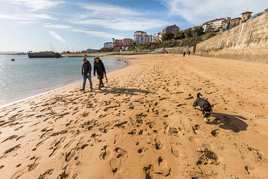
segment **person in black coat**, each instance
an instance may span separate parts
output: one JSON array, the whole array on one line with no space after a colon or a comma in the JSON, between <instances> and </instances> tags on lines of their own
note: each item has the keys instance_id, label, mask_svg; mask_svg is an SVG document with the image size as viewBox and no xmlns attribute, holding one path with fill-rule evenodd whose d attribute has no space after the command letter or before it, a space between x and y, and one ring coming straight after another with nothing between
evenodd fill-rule
<instances>
[{"instance_id":1,"label":"person in black coat","mask_svg":"<svg viewBox=\"0 0 268 179\"><path fill-rule=\"evenodd\" d=\"M104 87L103 80L103 76L106 75L106 71L104 65L102 61L99 57L95 57L97 58L94 58L94 63L93 61L94 67L94 75L95 77L97 71L97 75L99 80L99 89L100 91L101 87Z\"/></svg>"},{"instance_id":2,"label":"person in black coat","mask_svg":"<svg viewBox=\"0 0 268 179\"><path fill-rule=\"evenodd\" d=\"M91 65L85 56L83 59L83 63L81 68L82 70L83 83L83 87L82 87L81 91L84 91L85 90L86 80L88 79L90 84L90 88L92 92L92 88L91 73L91 68L92 70Z\"/></svg>"}]
</instances>

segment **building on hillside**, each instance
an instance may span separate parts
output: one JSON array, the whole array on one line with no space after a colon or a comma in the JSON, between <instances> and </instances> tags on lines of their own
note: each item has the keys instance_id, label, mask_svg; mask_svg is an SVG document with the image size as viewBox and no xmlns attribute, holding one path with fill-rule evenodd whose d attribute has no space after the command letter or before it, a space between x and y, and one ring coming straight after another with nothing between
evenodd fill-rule
<instances>
[{"instance_id":1,"label":"building on hillside","mask_svg":"<svg viewBox=\"0 0 268 179\"><path fill-rule=\"evenodd\" d=\"M268 9L265 9L264 12L268 12Z\"/></svg>"},{"instance_id":2,"label":"building on hillside","mask_svg":"<svg viewBox=\"0 0 268 179\"><path fill-rule=\"evenodd\" d=\"M252 12L247 11L242 13L241 14L241 19L240 23L243 23L247 21L251 16Z\"/></svg>"},{"instance_id":3,"label":"building on hillside","mask_svg":"<svg viewBox=\"0 0 268 179\"><path fill-rule=\"evenodd\" d=\"M227 28L230 21L230 17L225 17L227 18L214 19L210 21L206 22L205 23L200 26L202 26L204 30L203 31L204 33L209 32L218 31L224 29L226 29Z\"/></svg>"},{"instance_id":4,"label":"building on hillside","mask_svg":"<svg viewBox=\"0 0 268 179\"><path fill-rule=\"evenodd\" d=\"M162 30L162 34L165 34L166 32L170 32L174 34L181 29L177 26L175 25L177 24L170 26L168 26L164 29Z\"/></svg>"},{"instance_id":5,"label":"building on hillside","mask_svg":"<svg viewBox=\"0 0 268 179\"><path fill-rule=\"evenodd\" d=\"M104 48L113 48L114 46L113 42L108 42L104 43Z\"/></svg>"},{"instance_id":6,"label":"building on hillside","mask_svg":"<svg viewBox=\"0 0 268 179\"><path fill-rule=\"evenodd\" d=\"M151 43L152 41L152 35L145 35L144 38L144 43Z\"/></svg>"},{"instance_id":7,"label":"building on hillside","mask_svg":"<svg viewBox=\"0 0 268 179\"><path fill-rule=\"evenodd\" d=\"M152 41L152 36L147 34L146 32L140 31L136 31L134 35L134 42L138 44L145 43L151 43Z\"/></svg>"},{"instance_id":8,"label":"building on hillside","mask_svg":"<svg viewBox=\"0 0 268 179\"><path fill-rule=\"evenodd\" d=\"M120 49L123 45L123 40L119 39L116 39L115 42L114 46L115 48L120 47Z\"/></svg>"},{"instance_id":9,"label":"building on hillside","mask_svg":"<svg viewBox=\"0 0 268 179\"><path fill-rule=\"evenodd\" d=\"M221 29L226 28L227 20L225 18L221 18L219 19L215 19L211 21L211 24L213 31L219 31Z\"/></svg>"},{"instance_id":10,"label":"building on hillside","mask_svg":"<svg viewBox=\"0 0 268 179\"><path fill-rule=\"evenodd\" d=\"M238 17L238 18L231 19L229 24L229 28L232 28L240 24L241 18Z\"/></svg>"},{"instance_id":11,"label":"building on hillside","mask_svg":"<svg viewBox=\"0 0 268 179\"><path fill-rule=\"evenodd\" d=\"M132 39L130 38L126 38L124 39L123 40L123 45L124 49L125 47L129 47L132 46Z\"/></svg>"},{"instance_id":12,"label":"building on hillside","mask_svg":"<svg viewBox=\"0 0 268 179\"><path fill-rule=\"evenodd\" d=\"M156 33L152 36L152 42L157 42L161 41L162 37L162 33L160 32Z\"/></svg>"}]
</instances>

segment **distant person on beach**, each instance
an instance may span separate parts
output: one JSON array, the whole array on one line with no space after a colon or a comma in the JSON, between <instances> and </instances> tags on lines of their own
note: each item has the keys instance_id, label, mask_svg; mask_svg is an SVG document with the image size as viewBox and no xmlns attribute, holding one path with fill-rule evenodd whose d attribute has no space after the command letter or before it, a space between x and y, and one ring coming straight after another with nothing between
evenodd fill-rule
<instances>
[{"instance_id":1,"label":"distant person on beach","mask_svg":"<svg viewBox=\"0 0 268 179\"><path fill-rule=\"evenodd\" d=\"M104 65L102 61L99 57L95 57L97 58L94 58L93 65L94 63L94 75L95 77L97 71L97 76L99 80L99 90L101 90L101 87L104 87L103 80L104 73L106 76L106 71Z\"/></svg>"},{"instance_id":2,"label":"distant person on beach","mask_svg":"<svg viewBox=\"0 0 268 179\"><path fill-rule=\"evenodd\" d=\"M86 57L83 58L82 71L83 82L83 86L81 90L82 91L86 90L85 89L86 81L88 78L90 85L90 89L92 92L92 87L91 74L91 70L92 70L90 62L88 61Z\"/></svg>"},{"instance_id":3,"label":"distant person on beach","mask_svg":"<svg viewBox=\"0 0 268 179\"><path fill-rule=\"evenodd\" d=\"M190 56L190 50L188 53L188 56Z\"/></svg>"},{"instance_id":4,"label":"distant person on beach","mask_svg":"<svg viewBox=\"0 0 268 179\"><path fill-rule=\"evenodd\" d=\"M186 52L184 50L183 54L183 57L185 57Z\"/></svg>"}]
</instances>

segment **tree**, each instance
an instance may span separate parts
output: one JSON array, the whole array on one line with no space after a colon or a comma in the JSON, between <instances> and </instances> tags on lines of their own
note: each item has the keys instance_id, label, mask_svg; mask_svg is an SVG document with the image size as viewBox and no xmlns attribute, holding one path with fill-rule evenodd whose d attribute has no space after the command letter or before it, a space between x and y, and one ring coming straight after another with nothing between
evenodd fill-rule
<instances>
[{"instance_id":1,"label":"tree","mask_svg":"<svg viewBox=\"0 0 268 179\"><path fill-rule=\"evenodd\" d=\"M162 37L162 41L166 41L171 40L174 38L174 34L170 32L166 32Z\"/></svg>"},{"instance_id":2,"label":"tree","mask_svg":"<svg viewBox=\"0 0 268 179\"><path fill-rule=\"evenodd\" d=\"M192 37L192 30L190 29L188 29L184 31L184 33L187 38Z\"/></svg>"},{"instance_id":3,"label":"tree","mask_svg":"<svg viewBox=\"0 0 268 179\"><path fill-rule=\"evenodd\" d=\"M180 31L177 31L174 37L176 38L174 39L181 39L185 38L184 32Z\"/></svg>"},{"instance_id":4,"label":"tree","mask_svg":"<svg viewBox=\"0 0 268 179\"><path fill-rule=\"evenodd\" d=\"M197 36L201 36L203 33L203 28L201 27L195 27L192 32L193 32L192 35L196 37Z\"/></svg>"}]
</instances>

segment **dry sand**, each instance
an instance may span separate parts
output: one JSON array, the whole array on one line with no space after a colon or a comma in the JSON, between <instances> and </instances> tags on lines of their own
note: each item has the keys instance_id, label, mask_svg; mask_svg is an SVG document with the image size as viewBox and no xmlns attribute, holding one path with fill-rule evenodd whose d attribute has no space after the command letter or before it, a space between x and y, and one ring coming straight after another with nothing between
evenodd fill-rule
<instances>
[{"instance_id":1,"label":"dry sand","mask_svg":"<svg viewBox=\"0 0 268 179\"><path fill-rule=\"evenodd\" d=\"M102 91L86 92L79 92L82 82L70 85L1 109L0 114L0 179L16 178L23 179L65 178L94 179L152 179L165 178L176 179L181 178L192 179L207 178L230 179L268 178L268 91L267 86L268 64L264 64L223 59L192 56L184 58L180 55L145 55L132 57L137 59L130 60L132 65L108 74L109 82ZM202 117L201 111L193 109L192 105L198 92L202 93L204 98L208 99L213 106L213 113L210 119L211 123L205 123ZM94 78L94 87L97 87L97 82Z\"/></svg>"}]
</instances>

